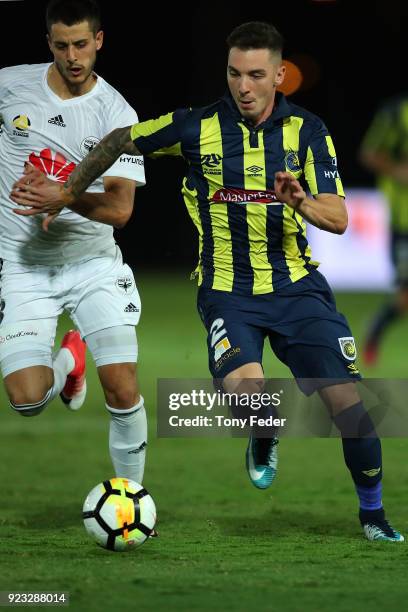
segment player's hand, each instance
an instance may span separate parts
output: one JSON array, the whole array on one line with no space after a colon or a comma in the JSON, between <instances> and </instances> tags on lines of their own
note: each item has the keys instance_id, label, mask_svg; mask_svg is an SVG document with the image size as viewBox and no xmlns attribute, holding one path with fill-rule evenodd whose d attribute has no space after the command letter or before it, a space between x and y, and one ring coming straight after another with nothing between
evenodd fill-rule
<instances>
[{"instance_id":1,"label":"player's hand","mask_svg":"<svg viewBox=\"0 0 408 612\"><path fill-rule=\"evenodd\" d=\"M22 216L28 216L46 213L47 215L43 223L43 229L47 231L50 224L65 206L71 205L74 199L69 192L63 188L63 185L47 178L44 174L31 164L26 164L24 174L13 186L10 196L11 200L20 205L28 208L24 209L13 209L13 212Z\"/></svg>"},{"instance_id":2,"label":"player's hand","mask_svg":"<svg viewBox=\"0 0 408 612\"><path fill-rule=\"evenodd\" d=\"M302 202L307 198L306 193L296 178L288 172L277 172L275 175L274 187L277 200L285 203L296 210Z\"/></svg>"}]
</instances>

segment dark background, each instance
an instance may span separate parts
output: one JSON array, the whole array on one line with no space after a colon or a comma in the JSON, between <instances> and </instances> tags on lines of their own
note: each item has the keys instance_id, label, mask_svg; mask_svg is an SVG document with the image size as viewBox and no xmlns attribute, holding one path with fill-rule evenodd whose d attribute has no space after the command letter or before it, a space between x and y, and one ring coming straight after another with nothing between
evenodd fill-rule
<instances>
[{"instance_id":1,"label":"dark background","mask_svg":"<svg viewBox=\"0 0 408 612\"><path fill-rule=\"evenodd\" d=\"M290 98L320 116L329 127L335 142L344 187L372 185L374 180L357 162L357 151L362 137L376 109L381 102L406 90L406 25L408 18L408 3L395 0L376 0L369 2L300 0L289 2L213 2L173 3L105 1L101 3L105 44L99 55L96 70L125 96L142 120L182 107L205 105L224 93L226 58L225 38L237 24L250 20L266 20L272 22L284 35L286 41L284 57L289 58L295 54L305 53L313 58L319 66L319 78L312 88L296 93ZM146 160L147 187L138 190L134 214L127 227L117 233L117 238L129 262L138 268L178 266L187 271L195 265L197 244L196 232L186 213L179 190L184 166L183 160L169 158L161 161ZM0 1L0 66L49 61L51 56L46 42L44 16L46 0Z\"/></svg>"}]
</instances>

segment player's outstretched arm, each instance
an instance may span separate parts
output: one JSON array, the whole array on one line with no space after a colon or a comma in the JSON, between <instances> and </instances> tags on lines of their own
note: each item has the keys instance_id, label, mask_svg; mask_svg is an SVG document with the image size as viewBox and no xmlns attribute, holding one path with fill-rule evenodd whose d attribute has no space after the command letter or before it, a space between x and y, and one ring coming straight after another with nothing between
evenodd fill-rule
<instances>
[{"instance_id":1,"label":"player's outstretched arm","mask_svg":"<svg viewBox=\"0 0 408 612\"><path fill-rule=\"evenodd\" d=\"M327 193L318 194L313 198L307 197L306 193L297 179L287 172L277 172L275 175L275 181L274 186L277 199L294 209L307 221L320 229L333 233L340 234L344 233L347 227L348 220L346 207L343 198L335 194Z\"/></svg>"},{"instance_id":2,"label":"player's outstretched arm","mask_svg":"<svg viewBox=\"0 0 408 612\"><path fill-rule=\"evenodd\" d=\"M26 216L43 213L47 213L49 217L48 221L45 225L45 229L53 218L65 207L69 207L75 210L74 204L89 186L93 182L109 168L122 153L127 153L131 155L136 155L140 154L133 142L130 135L131 126L115 129L101 140L101 141L74 170L66 183L62 185L57 183L45 180L35 172L35 169L28 167L23 176L13 186L10 197L15 203L28 207L27 210L15 209L14 213Z\"/></svg>"},{"instance_id":3,"label":"player's outstretched arm","mask_svg":"<svg viewBox=\"0 0 408 612\"><path fill-rule=\"evenodd\" d=\"M75 169L63 187L64 191L69 194L73 201L79 197L88 187L112 165L121 154L126 153L130 155L140 155L140 153L134 144L131 138L131 126L115 129L102 139L100 143L90 151L86 157Z\"/></svg>"}]
</instances>

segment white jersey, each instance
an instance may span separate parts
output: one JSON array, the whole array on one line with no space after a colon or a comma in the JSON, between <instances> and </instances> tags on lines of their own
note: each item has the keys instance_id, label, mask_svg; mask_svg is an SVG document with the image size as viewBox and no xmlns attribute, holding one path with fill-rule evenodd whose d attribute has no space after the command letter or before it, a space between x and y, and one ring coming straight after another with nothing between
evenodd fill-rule
<instances>
[{"instance_id":1,"label":"white jersey","mask_svg":"<svg viewBox=\"0 0 408 612\"><path fill-rule=\"evenodd\" d=\"M29 161L53 180L65 182L74 168L103 137L115 128L131 125L138 121L136 113L121 95L100 76L92 90L81 96L64 100L59 98L48 86L47 75L50 64L12 66L0 70L0 121L2 125L0 139L0 257L10 261L31 264L45 264L60 265L88 259L100 255L114 254L115 246L112 226L89 220L65 208L50 226L48 233L42 230L43 215L24 217L11 212L17 205L8 197L13 184L23 173L25 162ZM123 154L108 170L104 175L122 177L135 180L138 185L145 184L143 158ZM89 187L88 192L104 192L103 179L99 178Z\"/></svg>"}]
</instances>

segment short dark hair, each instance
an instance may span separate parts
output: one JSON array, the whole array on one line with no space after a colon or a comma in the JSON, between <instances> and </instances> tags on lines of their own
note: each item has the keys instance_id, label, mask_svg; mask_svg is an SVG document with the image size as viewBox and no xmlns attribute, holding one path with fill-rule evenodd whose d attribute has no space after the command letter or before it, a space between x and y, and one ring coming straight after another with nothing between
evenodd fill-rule
<instances>
[{"instance_id":1,"label":"short dark hair","mask_svg":"<svg viewBox=\"0 0 408 612\"><path fill-rule=\"evenodd\" d=\"M85 21L88 21L90 28L95 35L101 28L101 21L100 10L96 0L51 0L47 6L46 13L46 25L48 34L50 34L52 25L59 22L69 26Z\"/></svg>"},{"instance_id":2,"label":"short dark hair","mask_svg":"<svg viewBox=\"0 0 408 612\"><path fill-rule=\"evenodd\" d=\"M276 28L271 24L264 22L253 21L239 25L231 32L226 41L229 51L232 47L236 47L242 50L255 49L268 49L273 52L281 54L283 49L283 45L284 41L282 36Z\"/></svg>"}]
</instances>

